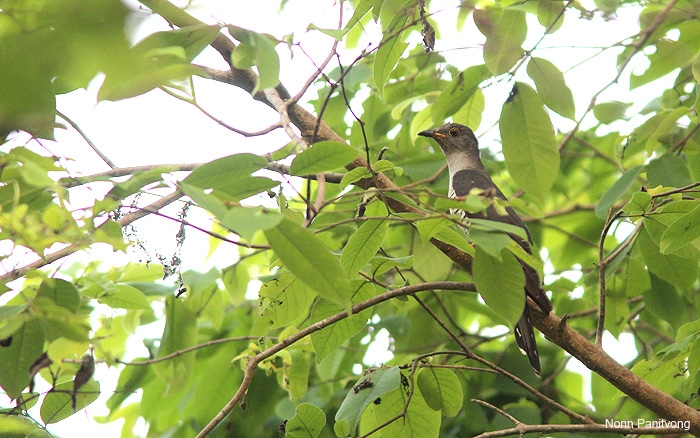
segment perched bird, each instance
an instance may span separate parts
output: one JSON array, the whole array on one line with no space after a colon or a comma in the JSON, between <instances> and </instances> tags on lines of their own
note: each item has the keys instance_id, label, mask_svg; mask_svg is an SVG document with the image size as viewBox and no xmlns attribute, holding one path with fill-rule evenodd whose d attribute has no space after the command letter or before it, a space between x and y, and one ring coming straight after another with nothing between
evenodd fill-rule
<instances>
[{"instance_id":1,"label":"perched bird","mask_svg":"<svg viewBox=\"0 0 700 438\"><path fill-rule=\"evenodd\" d=\"M448 123L436 129L419 132L418 135L434 139L443 151L449 168L449 197L455 198L468 195L473 188L482 189L485 196L507 199L495 184L486 170L480 158L477 140L472 130L466 126L455 123ZM462 210L453 213L459 214L464 218L477 218L506 223L523 228L526 232L528 239L526 240L516 235L510 235L524 250L531 254L532 238L527 228L515 211L510 207L506 207L504 216L492 204L484 211L473 213ZM526 354L533 369L539 377L541 373L540 361L529 312L527 305L514 330L516 341L520 349ZM526 280L525 293L547 314L552 310L552 305L541 286L539 275L535 269L521 261Z\"/></svg>"}]
</instances>

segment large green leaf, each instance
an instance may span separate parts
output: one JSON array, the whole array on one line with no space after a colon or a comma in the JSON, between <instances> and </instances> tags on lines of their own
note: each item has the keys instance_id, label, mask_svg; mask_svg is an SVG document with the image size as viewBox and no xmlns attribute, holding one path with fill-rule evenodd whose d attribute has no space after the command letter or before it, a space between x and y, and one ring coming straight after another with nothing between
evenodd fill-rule
<instances>
[{"instance_id":1,"label":"large green leaf","mask_svg":"<svg viewBox=\"0 0 700 438\"><path fill-rule=\"evenodd\" d=\"M500 123L500 131L503 144L503 151L509 173L520 187L543 202L552 186L559 172L560 158L556 139L551 121L538 95L529 85L519 82L514 85L510 98L503 105Z\"/></svg>"},{"instance_id":2,"label":"large green leaf","mask_svg":"<svg viewBox=\"0 0 700 438\"><path fill-rule=\"evenodd\" d=\"M212 42L220 30L220 26L213 26L202 24L198 24L178 29L151 34L133 47L131 51L134 59L133 64L126 68L108 72L98 94L98 100L119 100L141 95L158 87L170 84L174 80L180 80L193 75L203 75L200 68L189 63Z\"/></svg>"},{"instance_id":3,"label":"large green leaf","mask_svg":"<svg viewBox=\"0 0 700 438\"><path fill-rule=\"evenodd\" d=\"M291 272L320 295L325 297L346 307L350 306L350 284L337 259L323 242L311 231L291 219L285 218L274 228L265 230L265 235L274 252Z\"/></svg>"},{"instance_id":4,"label":"large green leaf","mask_svg":"<svg viewBox=\"0 0 700 438\"><path fill-rule=\"evenodd\" d=\"M203 208L212 207L212 212L222 219L226 212L220 204L212 205L207 201L205 195L209 194L208 189L212 190L211 195L225 201L239 201L246 198L274 187L278 183L268 178L251 176L252 173L264 167L268 163L264 158L248 153L244 153L221 158L205 164L194 170L181 184L181 190L197 201L205 201Z\"/></svg>"},{"instance_id":5,"label":"large green leaf","mask_svg":"<svg viewBox=\"0 0 700 438\"><path fill-rule=\"evenodd\" d=\"M0 347L0 385L11 399L16 399L22 391L29 384L30 380L29 370L33 363L42 355L45 338L39 319L34 319L26 322L22 328L14 332L11 338L3 340L7 345Z\"/></svg>"},{"instance_id":6,"label":"large green leaf","mask_svg":"<svg viewBox=\"0 0 700 438\"><path fill-rule=\"evenodd\" d=\"M637 176L643 168L642 166L636 166L626 171L603 195L596 206L595 210L596 216L602 219L606 218L611 207L621 198L625 195L632 186Z\"/></svg>"},{"instance_id":7,"label":"large green leaf","mask_svg":"<svg viewBox=\"0 0 700 438\"><path fill-rule=\"evenodd\" d=\"M527 34L526 15L524 11L505 8L501 10L495 9L475 9L474 18L482 32L487 37L484 45L483 54L485 63L489 71L495 76L508 72L522 57L525 53L522 47Z\"/></svg>"},{"instance_id":8,"label":"large green leaf","mask_svg":"<svg viewBox=\"0 0 700 438\"><path fill-rule=\"evenodd\" d=\"M74 386L74 382L70 381L59 384L52 391L47 394L41 406L40 413L43 422L47 424L56 423L75 414L94 402L100 396L100 383L93 380L91 380L82 386L76 394L76 406L74 411L72 404L72 394Z\"/></svg>"},{"instance_id":9,"label":"large green leaf","mask_svg":"<svg viewBox=\"0 0 700 438\"><path fill-rule=\"evenodd\" d=\"M441 416L440 412L435 411L428 406L418 385L413 387L413 395L407 407L407 388L404 386L388 393L381 397L381 403L370 407L374 413L376 424L384 424L405 411L405 416L399 421L392 422L382 429L383 436L409 438L431 438L439 436L440 432Z\"/></svg>"},{"instance_id":10,"label":"large green leaf","mask_svg":"<svg viewBox=\"0 0 700 438\"><path fill-rule=\"evenodd\" d=\"M452 81L439 95L431 107L431 117L434 123L438 124L443 122L446 118L451 116L457 112L461 107L465 105L478 89L480 83L489 77L490 75L485 65L479 65L470 67L463 71L458 73Z\"/></svg>"},{"instance_id":11,"label":"large green leaf","mask_svg":"<svg viewBox=\"0 0 700 438\"><path fill-rule=\"evenodd\" d=\"M367 309L359 313L352 315L324 329L311 334L311 339L316 355L317 362L320 362L351 338L356 335L367 326L367 322L371 315L371 310ZM321 299L314 305L312 315L314 321L319 321L331 316L343 310L337 303L325 299ZM373 285L370 283L357 280L352 282L353 295L352 300L353 304L367 300L374 296L375 292Z\"/></svg>"},{"instance_id":12,"label":"large green leaf","mask_svg":"<svg viewBox=\"0 0 700 438\"><path fill-rule=\"evenodd\" d=\"M380 97L383 96L385 84L393 71L408 45L402 40L406 31L404 28L412 18L412 9L406 9L402 7L398 9L392 20L384 30L384 36L375 54L373 73L374 82ZM403 1L403 5L407 5L413 1Z\"/></svg>"},{"instance_id":13,"label":"large green leaf","mask_svg":"<svg viewBox=\"0 0 700 438\"><path fill-rule=\"evenodd\" d=\"M698 267L697 260L689 259L680 257L674 254L661 254L659 248L653 241L650 236L648 231L645 229L638 234L637 241L643 257L651 273L683 290L689 290L698 278Z\"/></svg>"},{"instance_id":14,"label":"large green leaf","mask_svg":"<svg viewBox=\"0 0 700 438\"><path fill-rule=\"evenodd\" d=\"M278 41L270 35L262 34L246 29L232 25L228 25L227 28L232 37L241 43L231 52L231 59L234 66L240 69L247 69L254 65L257 67L259 76L256 84L251 93L253 94L264 89L276 87L279 83L279 76L280 66L279 57L275 49Z\"/></svg>"},{"instance_id":15,"label":"large green leaf","mask_svg":"<svg viewBox=\"0 0 700 438\"><path fill-rule=\"evenodd\" d=\"M513 328L522 315L525 304L525 294L524 290L525 278L521 265L512 253L506 249L502 250L500 259L491 255L486 251L477 246L473 266L473 274L477 289L488 306L501 316L507 320L510 326Z\"/></svg>"},{"instance_id":16,"label":"large green leaf","mask_svg":"<svg viewBox=\"0 0 700 438\"><path fill-rule=\"evenodd\" d=\"M383 220L368 220L360 226L356 232L352 234L344 248L341 257L341 265L348 276L353 277L362 269L377 252L387 232L389 221Z\"/></svg>"},{"instance_id":17,"label":"large green leaf","mask_svg":"<svg viewBox=\"0 0 700 438\"><path fill-rule=\"evenodd\" d=\"M314 144L309 148L296 156L290 167L292 174L297 175L308 175L315 174L340 168L357 158L360 153L343 142L333 141L321 141Z\"/></svg>"},{"instance_id":18,"label":"large green leaf","mask_svg":"<svg viewBox=\"0 0 700 438\"><path fill-rule=\"evenodd\" d=\"M528 63L527 68L527 72L530 77L535 83L539 95L545 105L562 116L574 120L575 118L575 107L572 93L570 89L566 84L564 76L558 68L552 63L546 59L533 57Z\"/></svg>"},{"instance_id":19,"label":"large green leaf","mask_svg":"<svg viewBox=\"0 0 700 438\"><path fill-rule=\"evenodd\" d=\"M700 204L694 208L694 209L680 217L670 224L661 237L660 244L660 249L662 254L670 254L688 245L700 237Z\"/></svg>"},{"instance_id":20,"label":"large green leaf","mask_svg":"<svg viewBox=\"0 0 700 438\"><path fill-rule=\"evenodd\" d=\"M700 21L696 20L688 20L676 25L681 34L676 41L665 38L660 39L656 44L656 50L651 54L647 56L649 63L649 67L640 75L632 73L630 79L630 88L635 88L650 82L663 76L679 68L684 68L692 63L700 54L700 38L696 37L700 34Z\"/></svg>"},{"instance_id":21,"label":"large green leaf","mask_svg":"<svg viewBox=\"0 0 700 438\"><path fill-rule=\"evenodd\" d=\"M400 371L398 367L394 366L389 368L381 368L362 376L356 383L346 397L335 415L335 422L334 429L338 437L354 436L358 424L361 416L365 409L372 403L379 398L392 391L399 389L400 381Z\"/></svg>"},{"instance_id":22,"label":"large green leaf","mask_svg":"<svg viewBox=\"0 0 700 438\"><path fill-rule=\"evenodd\" d=\"M165 325L157 357L161 357L194 346L197 342L197 315L184 304L172 295L166 298L165 309ZM169 383L168 391L173 394L187 386L195 366L196 360L196 352L190 352L156 364L155 370L159 377Z\"/></svg>"},{"instance_id":23,"label":"large green leaf","mask_svg":"<svg viewBox=\"0 0 700 438\"><path fill-rule=\"evenodd\" d=\"M286 436L297 438L317 438L321 432L326 423L326 417L323 411L314 405L307 403L300 403L295 410L295 416L288 421L285 428Z\"/></svg>"},{"instance_id":24,"label":"large green leaf","mask_svg":"<svg viewBox=\"0 0 700 438\"><path fill-rule=\"evenodd\" d=\"M442 410L442 414L448 417L453 417L459 413L463 404L463 396L462 387L459 380L453 371L444 368L426 367L420 371L417 381L419 387L427 405L434 410Z\"/></svg>"}]
</instances>

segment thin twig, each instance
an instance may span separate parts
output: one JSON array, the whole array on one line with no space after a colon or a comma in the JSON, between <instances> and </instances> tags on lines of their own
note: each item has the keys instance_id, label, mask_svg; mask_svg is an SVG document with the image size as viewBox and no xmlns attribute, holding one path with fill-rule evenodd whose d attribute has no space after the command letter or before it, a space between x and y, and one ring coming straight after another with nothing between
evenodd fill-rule
<instances>
[{"instance_id":1,"label":"thin twig","mask_svg":"<svg viewBox=\"0 0 700 438\"><path fill-rule=\"evenodd\" d=\"M74 128L88 144L93 150L110 168L114 169L116 166L106 155L102 153L99 149L89 138L76 123L75 123L68 117L56 109L56 113Z\"/></svg>"}]
</instances>

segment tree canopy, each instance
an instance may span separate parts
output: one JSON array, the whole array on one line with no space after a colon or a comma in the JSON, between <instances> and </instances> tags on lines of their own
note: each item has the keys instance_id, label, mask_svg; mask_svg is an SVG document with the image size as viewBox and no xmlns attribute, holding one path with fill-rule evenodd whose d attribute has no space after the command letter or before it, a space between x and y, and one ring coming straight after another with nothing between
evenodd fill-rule
<instances>
[{"instance_id":1,"label":"tree canopy","mask_svg":"<svg viewBox=\"0 0 700 438\"><path fill-rule=\"evenodd\" d=\"M105 400L109 413L94 420L107 423L123 419L121 436L371 437L505 436L535 432L554 434L700 434L700 308L696 301L700 254L700 127L698 123L700 67L700 3L693 0L500 1L348 0L334 3L281 0L280 10L309 26L302 34L281 35L260 16L260 23L218 22L203 5L147 0L127 5L117 0L1 0L0 11L0 385L11 402L4 405L0 428L17 436L51 436L52 424L95 406L105 369L118 370L118 384ZM270 151L220 149L219 158L205 163L168 163L169 145L140 144L164 158L140 167L115 167L109 152L83 132L61 103L61 95L96 88L97 106L159 93L207 115L211 129L226 129L232 142L268 138ZM475 193L457 200L447 198L448 177L442 152L418 133L450 120L470 126L480 136L482 160L510 201L503 202ZM172 254L117 263L97 250L107 244L116 255L135 247L150 252L138 220L148 216L162 224L178 223ZM484 219L464 222L449 209L483 210L512 206L525 219L536 245L531 257L506 235L514 230ZM528 305L537 329L543 376L537 379L516 346L510 330ZM78 132L110 170L76 173L69 167L95 157L65 155L55 134L59 128ZM522 269L513 256L539 270L555 310L547 316L524 299ZM226 105L248 112L264 107L275 121L263 130L255 120L228 120ZM226 260L190 260L184 241L206 241L214 258L225 248ZM320 3L336 12L335 28L308 21L304 12ZM635 358L622 364L605 352L604 332L621 341ZM389 340L391 359L379 364L374 358L379 339ZM195 91L207 87L218 93L217 113ZM299 65L314 72L290 89L287 84ZM611 25L629 32L618 40L599 43ZM140 21L156 20L160 30L141 34ZM590 371L590 377L570 365L577 359ZM203 268L182 270L183 260ZM173 123L188 126L185 112Z\"/></svg>"}]
</instances>

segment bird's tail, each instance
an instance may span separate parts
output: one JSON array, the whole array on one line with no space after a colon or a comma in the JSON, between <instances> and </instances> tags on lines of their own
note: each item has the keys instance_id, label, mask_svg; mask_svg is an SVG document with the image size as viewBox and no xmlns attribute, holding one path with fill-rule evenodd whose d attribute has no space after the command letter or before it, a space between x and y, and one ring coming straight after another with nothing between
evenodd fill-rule
<instances>
[{"instance_id":1,"label":"bird's tail","mask_svg":"<svg viewBox=\"0 0 700 438\"><path fill-rule=\"evenodd\" d=\"M538 378L541 374L541 370L538 350L532 325L530 319L530 314L528 308L525 307L522 315L515 327L514 332L517 344L521 351L526 354L531 365Z\"/></svg>"}]
</instances>

